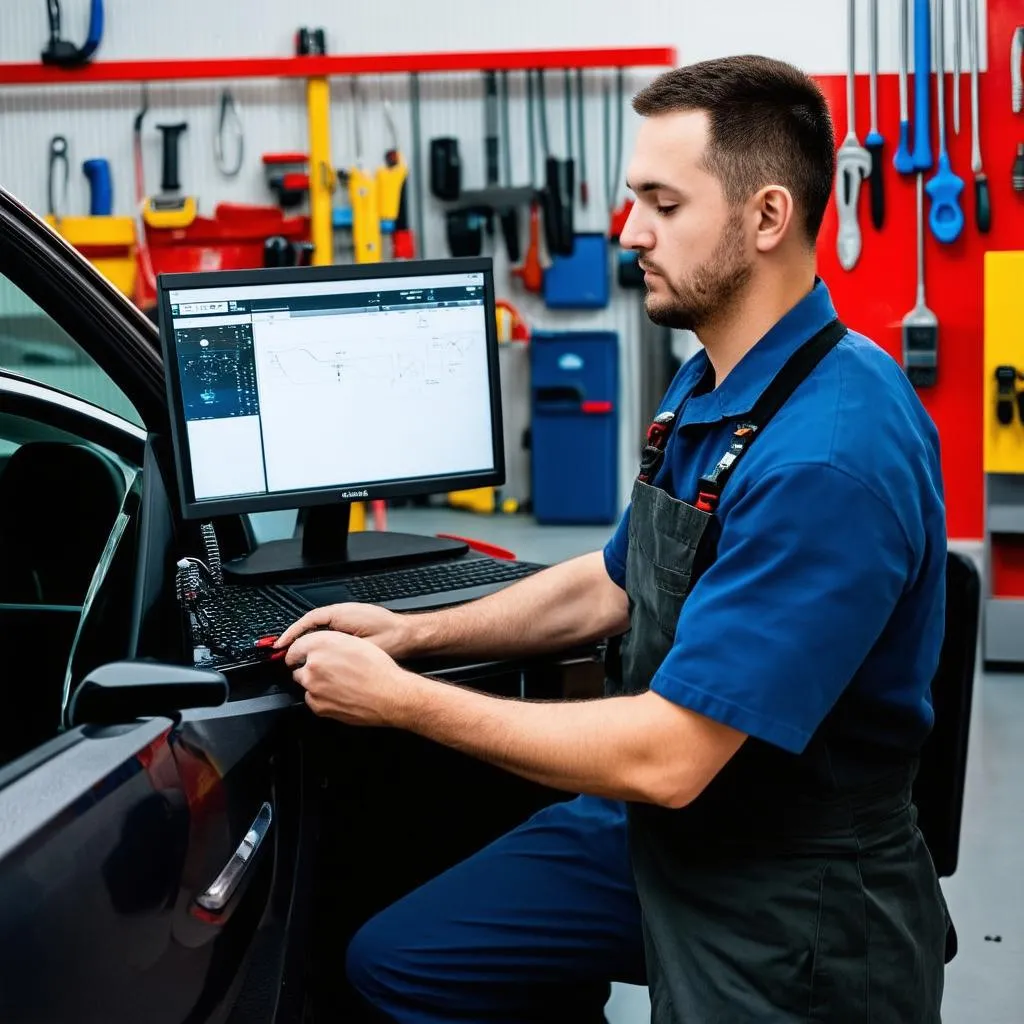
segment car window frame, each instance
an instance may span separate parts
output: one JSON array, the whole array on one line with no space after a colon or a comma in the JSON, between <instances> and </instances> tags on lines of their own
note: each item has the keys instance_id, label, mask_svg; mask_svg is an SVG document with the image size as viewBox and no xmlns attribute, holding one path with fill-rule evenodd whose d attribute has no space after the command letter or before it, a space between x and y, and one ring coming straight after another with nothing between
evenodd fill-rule
<instances>
[{"instance_id":1,"label":"car window frame","mask_svg":"<svg viewBox=\"0 0 1024 1024\"><path fill-rule=\"evenodd\" d=\"M0 187L0 271L63 330L88 355L125 395L149 431L162 431L168 428L167 402L162 359L156 326L64 239Z\"/></svg>"}]
</instances>

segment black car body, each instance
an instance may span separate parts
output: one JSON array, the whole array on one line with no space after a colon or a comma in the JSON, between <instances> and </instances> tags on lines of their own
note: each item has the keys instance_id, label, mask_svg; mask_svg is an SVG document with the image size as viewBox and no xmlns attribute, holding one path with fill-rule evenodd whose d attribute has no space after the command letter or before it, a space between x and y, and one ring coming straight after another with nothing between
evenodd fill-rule
<instances>
[{"instance_id":1,"label":"black car body","mask_svg":"<svg viewBox=\"0 0 1024 1024\"><path fill-rule=\"evenodd\" d=\"M204 550L195 526L178 517L160 351L155 327L51 229L0 189L0 635L4 651L4 713L0 720L0 1019L7 1024L164 1024L362 1019L343 978L344 945L361 920L551 798L550 794L409 737L382 731L349 730L311 717L283 665L253 663L221 677L191 667L174 590L175 559ZM486 677L491 691L522 693L522 666L460 666L454 678ZM225 557L247 550L253 535L248 519L226 517L216 522ZM529 677L539 694L562 685L549 666Z\"/></svg>"}]
</instances>

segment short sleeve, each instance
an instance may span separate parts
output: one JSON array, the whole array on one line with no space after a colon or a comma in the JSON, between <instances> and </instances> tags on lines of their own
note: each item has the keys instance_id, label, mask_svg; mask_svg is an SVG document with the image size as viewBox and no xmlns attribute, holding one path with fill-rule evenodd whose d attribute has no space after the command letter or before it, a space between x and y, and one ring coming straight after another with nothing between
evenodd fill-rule
<instances>
[{"instance_id":1,"label":"short sleeve","mask_svg":"<svg viewBox=\"0 0 1024 1024\"><path fill-rule=\"evenodd\" d=\"M694 588L681 612L673 647L652 680L651 689L671 701L792 752L800 753L875 645L905 587L912 564L911 549L897 515L861 481L828 464L800 464L778 468L754 484L729 511L725 518L716 558Z\"/></svg>"},{"instance_id":2,"label":"short sleeve","mask_svg":"<svg viewBox=\"0 0 1024 1024\"><path fill-rule=\"evenodd\" d=\"M625 589L626 559L628 547L628 535L629 519L631 504L627 506L614 533L604 548L604 559L606 570L610 578L621 588Z\"/></svg>"}]
</instances>

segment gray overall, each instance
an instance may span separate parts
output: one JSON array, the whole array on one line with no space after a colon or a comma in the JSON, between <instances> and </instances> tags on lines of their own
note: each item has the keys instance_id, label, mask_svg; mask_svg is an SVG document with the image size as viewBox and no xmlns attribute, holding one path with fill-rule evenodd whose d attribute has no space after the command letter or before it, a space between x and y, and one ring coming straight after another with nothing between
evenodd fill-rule
<instances>
[{"instance_id":1,"label":"gray overall","mask_svg":"<svg viewBox=\"0 0 1024 1024\"><path fill-rule=\"evenodd\" d=\"M642 909L653 1024L735 1024L810 1021L832 1024L923 1024L939 1021L945 963L955 947L955 937L910 797L917 761L910 753L869 745L862 737L871 712L847 692L825 720L799 756L751 737L693 804L677 811L638 803L629 805L630 850ZM729 450L702 483L693 506L652 485L671 418L663 415L661 437L649 442L632 496L626 576L631 628L608 652L609 693L643 692L672 646L681 609L697 580L714 558L720 526L714 512L722 488L745 451L793 391L847 332L836 320L794 354L734 434Z\"/></svg>"}]
</instances>

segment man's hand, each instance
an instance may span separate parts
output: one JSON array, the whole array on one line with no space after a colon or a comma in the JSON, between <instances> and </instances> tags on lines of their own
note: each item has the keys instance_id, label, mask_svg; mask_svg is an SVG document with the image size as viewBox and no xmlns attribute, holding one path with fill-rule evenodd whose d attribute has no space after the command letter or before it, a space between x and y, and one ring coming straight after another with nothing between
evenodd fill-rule
<instances>
[{"instance_id":1,"label":"man's hand","mask_svg":"<svg viewBox=\"0 0 1024 1024\"><path fill-rule=\"evenodd\" d=\"M274 644L274 648L286 648L304 634L324 627L337 632L364 638L393 657L398 658L408 656L415 646L413 624L410 616L404 616L375 605L352 603L342 603L314 609L289 626Z\"/></svg>"},{"instance_id":2,"label":"man's hand","mask_svg":"<svg viewBox=\"0 0 1024 1024\"><path fill-rule=\"evenodd\" d=\"M320 630L300 636L288 649L285 662L293 670L293 678L306 691L305 702L315 714L355 725L382 726L401 725L417 678L399 668L390 656L369 640L346 633Z\"/></svg>"}]
</instances>

